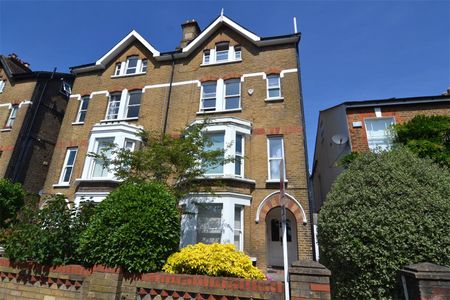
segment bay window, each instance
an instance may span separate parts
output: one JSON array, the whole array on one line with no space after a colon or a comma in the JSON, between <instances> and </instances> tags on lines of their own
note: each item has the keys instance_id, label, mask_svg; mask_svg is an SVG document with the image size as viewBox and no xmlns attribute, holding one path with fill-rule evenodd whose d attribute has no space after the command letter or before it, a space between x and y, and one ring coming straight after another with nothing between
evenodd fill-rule
<instances>
[{"instance_id":1,"label":"bay window","mask_svg":"<svg viewBox=\"0 0 450 300\"><path fill-rule=\"evenodd\" d=\"M107 158L111 158L113 148L111 148L114 143L114 138L112 137L108 137L110 138L102 138L96 139L95 144L96 142L96 149L95 153L98 154L104 153L106 157ZM91 177L94 178L98 178L111 177L109 170L105 167L103 163L100 159L94 158Z\"/></svg>"},{"instance_id":2,"label":"bay window","mask_svg":"<svg viewBox=\"0 0 450 300\"><path fill-rule=\"evenodd\" d=\"M222 234L222 206L224 205L218 203L214 204L205 204L197 204L198 208L197 217L197 242L200 243L210 244L215 243L220 243Z\"/></svg>"},{"instance_id":3,"label":"bay window","mask_svg":"<svg viewBox=\"0 0 450 300\"><path fill-rule=\"evenodd\" d=\"M205 149L205 151L225 150L225 146L224 141L225 136L224 132L220 132L216 133L208 133L206 134L209 140L210 144ZM220 163L211 166L207 166L207 168L205 174L212 175L222 175L224 170L223 169L223 163L218 162ZM222 155L221 160L225 159Z\"/></svg>"}]
</instances>

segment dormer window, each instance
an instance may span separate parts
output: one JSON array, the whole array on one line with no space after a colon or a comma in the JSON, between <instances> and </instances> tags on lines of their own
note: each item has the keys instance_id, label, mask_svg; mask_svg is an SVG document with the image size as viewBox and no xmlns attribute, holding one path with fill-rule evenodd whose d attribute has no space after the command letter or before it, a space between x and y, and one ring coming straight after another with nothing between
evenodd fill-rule
<instances>
[{"instance_id":1,"label":"dormer window","mask_svg":"<svg viewBox=\"0 0 450 300\"><path fill-rule=\"evenodd\" d=\"M137 70L138 56L132 56L127 59L127 65L126 74L132 74L137 73Z\"/></svg>"},{"instance_id":2,"label":"dormer window","mask_svg":"<svg viewBox=\"0 0 450 300\"><path fill-rule=\"evenodd\" d=\"M216 44L215 48L211 49L205 49L203 52L203 60L202 65L210 65L241 61L242 59L242 55L241 46L230 46L229 42L221 42Z\"/></svg>"},{"instance_id":3,"label":"dormer window","mask_svg":"<svg viewBox=\"0 0 450 300\"><path fill-rule=\"evenodd\" d=\"M126 62L117 62L115 66L114 75L113 73L112 77L116 77L129 76L145 74L147 72L148 60L146 59L140 59L138 55L133 55L128 57Z\"/></svg>"},{"instance_id":4,"label":"dormer window","mask_svg":"<svg viewBox=\"0 0 450 300\"><path fill-rule=\"evenodd\" d=\"M222 42L217 44L216 45L216 62L228 61L229 55L229 48L230 50L229 43L227 42Z\"/></svg>"}]
</instances>

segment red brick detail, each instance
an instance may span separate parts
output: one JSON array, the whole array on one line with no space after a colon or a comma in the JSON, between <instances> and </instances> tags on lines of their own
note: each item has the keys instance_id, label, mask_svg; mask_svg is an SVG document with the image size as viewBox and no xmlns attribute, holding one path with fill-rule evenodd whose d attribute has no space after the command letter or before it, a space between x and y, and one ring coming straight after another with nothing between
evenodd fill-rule
<instances>
[{"instance_id":1,"label":"red brick detail","mask_svg":"<svg viewBox=\"0 0 450 300\"><path fill-rule=\"evenodd\" d=\"M200 82L204 83L202 82L212 81L216 81L220 78L218 76L214 76L211 75L203 77L200 79Z\"/></svg>"},{"instance_id":2,"label":"red brick detail","mask_svg":"<svg viewBox=\"0 0 450 300\"><path fill-rule=\"evenodd\" d=\"M161 297L168 297L169 295L167 291L166 290L162 290L161 293Z\"/></svg>"},{"instance_id":3,"label":"red brick detail","mask_svg":"<svg viewBox=\"0 0 450 300\"><path fill-rule=\"evenodd\" d=\"M311 291L317 291L326 292L330 292L330 285L326 284L319 284L311 283L310 286Z\"/></svg>"},{"instance_id":4,"label":"red brick detail","mask_svg":"<svg viewBox=\"0 0 450 300\"><path fill-rule=\"evenodd\" d=\"M171 296L173 296L171 297L175 299L180 298L180 295L175 291L174 291Z\"/></svg>"},{"instance_id":5,"label":"red brick detail","mask_svg":"<svg viewBox=\"0 0 450 300\"><path fill-rule=\"evenodd\" d=\"M234 73L229 73L223 76L223 80L234 79L240 79L242 76L243 75L236 72L232 72Z\"/></svg>"},{"instance_id":6,"label":"red brick detail","mask_svg":"<svg viewBox=\"0 0 450 300\"><path fill-rule=\"evenodd\" d=\"M158 293L156 290L152 289L151 289L149 293L150 293L151 296L155 296L159 294Z\"/></svg>"},{"instance_id":7,"label":"red brick detail","mask_svg":"<svg viewBox=\"0 0 450 300\"><path fill-rule=\"evenodd\" d=\"M120 93L123 91L121 90L113 90L108 92L111 94L112 93Z\"/></svg>"},{"instance_id":8,"label":"red brick detail","mask_svg":"<svg viewBox=\"0 0 450 300\"><path fill-rule=\"evenodd\" d=\"M185 293L183 297L185 299L191 299L192 298L190 294L186 292Z\"/></svg>"},{"instance_id":9,"label":"red brick detail","mask_svg":"<svg viewBox=\"0 0 450 300\"><path fill-rule=\"evenodd\" d=\"M275 74L280 74L282 70L281 68L275 67L268 67L270 68L266 69L265 73L268 75Z\"/></svg>"},{"instance_id":10,"label":"red brick detail","mask_svg":"<svg viewBox=\"0 0 450 300\"><path fill-rule=\"evenodd\" d=\"M145 87L141 86L135 86L127 89L129 90L127 91L132 91L141 90Z\"/></svg>"},{"instance_id":11,"label":"red brick detail","mask_svg":"<svg viewBox=\"0 0 450 300\"><path fill-rule=\"evenodd\" d=\"M147 295L147 291L143 288L140 288L138 294L141 296L143 296Z\"/></svg>"}]
</instances>

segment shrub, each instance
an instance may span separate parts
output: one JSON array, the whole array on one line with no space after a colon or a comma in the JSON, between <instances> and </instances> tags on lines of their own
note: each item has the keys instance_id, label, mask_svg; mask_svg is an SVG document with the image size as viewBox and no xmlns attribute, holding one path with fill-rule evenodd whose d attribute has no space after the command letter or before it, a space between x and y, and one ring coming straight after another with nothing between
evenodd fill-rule
<instances>
[{"instance_id":1,"label":"shrub","mask_svg":"<svg viewBox=\"0 0 450 300\"><path fill-rule=\"evenodd\" d=\"M170 273L184 274L203 275L222 277L237 277L251 279L265 279L264 275L260 270L253 266L250 257L242 252L236 250L234 245L230 244L215 244L207 245L201 243L194 245L190 245L171 255L164 266L163 271Z\"/></svg>"},{"instance_id":2,"label":"shrub","mask_svg":"<svg viewBox=\"0 0 450 300\"><path fill-rule=\"evenodd\" d=\"M319 241L321 256L319 260L332 271L335 299L391 299L397 297L400 290L397 282L399 269L406 265L425 261L450 266L450 175L447 169L441 168L427 159L422 159L405 149L400 148L394 151L377 153L361 153L336 180L319 215Z\"/></svg>"},{"instance_id":3,"label":"shrub","mask_svg":"<svg viewBox=\"0 0 450 300\"><path fill-rule=\"evenodd\" d=\"M93 212L92 207L87 203L81 211L76 209L68 209L64 195L54 195L49 197L45 201L46 205L43 209L39 210L29 205L24 207L19 214L19 220L12 230L5 243L5 252L7 257L16 262L20 262L33 261L40 264L57 265L72 263L78 263L82 260L76 254L80 234L86 227L90 216Z\"/></svg>"},{"instance_id":4,"label":"shrub","mask_svg":"<svg viewBox=\"0 0 450 300\"><path fill-rule=\"evenodd\" d=\"M0 229L6 228L15 218L17 213L24 203L24 199L26 194L22 186L18 183L12 183L8 180L4 179L0 179Z\"/></svg>"},{"instance_id":5,"label":"shrub","mask_svg":"<svg viewBox=\"0 0 450 300\"><path fill-rule=\"evenodd\" d=\"M123 267L125 271L136 272L159 271L169 255L176 251L179 243L180 223L176 200L162 184L150 183L124 183L98 205L96 213L93 217L87 229L81 236L79 251L87 264L101 264L111 267Z\"/></svg>"}]
</instances>

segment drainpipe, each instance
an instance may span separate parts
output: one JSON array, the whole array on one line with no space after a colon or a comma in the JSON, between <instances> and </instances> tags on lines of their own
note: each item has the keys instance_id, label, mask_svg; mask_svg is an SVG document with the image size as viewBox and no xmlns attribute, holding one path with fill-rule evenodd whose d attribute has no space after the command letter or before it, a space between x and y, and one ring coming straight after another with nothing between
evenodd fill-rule
<instances>
[{"instance_id":1,"label":"drainpipe","mask_svg":"<svg viewBox=\"0 0 450 300\"><path fill-rule=\"evenodd\" d=\"M170 80L169 83L169 90L167 100L166 110L165 112L163 128L163 134L166 134L168 118L169 109L170 105L171 94L172 90L172 86L174 74L175 61L174 56L175 55L171 54L172 63Z\"/></svg>"}]
</instances>

